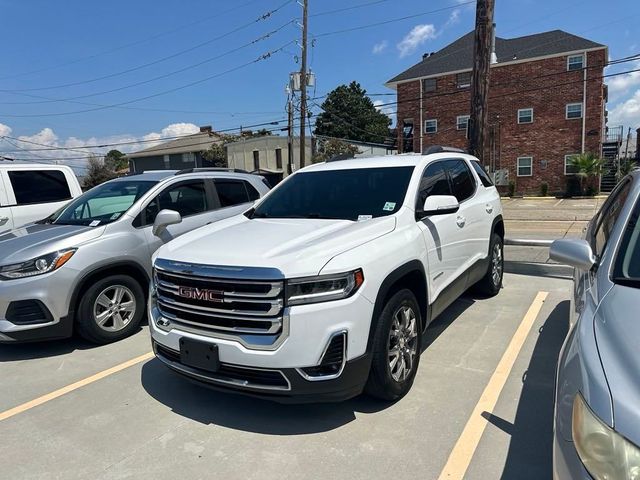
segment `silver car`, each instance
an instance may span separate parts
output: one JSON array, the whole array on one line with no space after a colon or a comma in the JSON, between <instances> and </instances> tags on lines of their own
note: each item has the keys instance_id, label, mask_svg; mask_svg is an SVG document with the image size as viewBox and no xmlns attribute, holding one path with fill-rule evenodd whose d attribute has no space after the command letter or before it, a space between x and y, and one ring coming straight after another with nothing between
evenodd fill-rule
<instances>
[{"instance_id":1,"label":"silver car","mask_svg":"<svg viewBox=\"0 0 640 480\"><path fill-rule=\"evenodd\" d=\"M554 429L554 479L640 479L640 171L635 171L621 181L589 225L585 240L557 240L551 247L551 258L575 267L574 292L570 330L559 357L556 385Z\"/></svg>"},{"instance_id":2,"label":"silver car","mask_svg":"<svg viewBox=\"0 0 640 480\"><path fill-rule=\"evenodd\" d=\"M184 233L213 222L239 214L269 190L267 183L259 176L220 169L196 169L183 171L157 171L115 179L94 188L75 199L46 219L0 235L0 342L42 340L68 337L75 331L91 342L106 343L120 339L136 331L145 311L146 298L151 271L151 256L160 246Z\"/></svg>"}]
</instances>

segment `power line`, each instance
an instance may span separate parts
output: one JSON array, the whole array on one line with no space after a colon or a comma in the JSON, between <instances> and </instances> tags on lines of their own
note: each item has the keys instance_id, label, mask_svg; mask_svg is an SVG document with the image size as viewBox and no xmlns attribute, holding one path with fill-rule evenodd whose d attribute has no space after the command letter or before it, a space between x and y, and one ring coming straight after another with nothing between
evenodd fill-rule
<instances>
[{"instance_id":1,"label":"power line","mask_svg":"<svg viewBox=\"0 0 640 480\"><path fill-rule=\"evenodd\" d=\"M196 21L173 28L136 41L83 57L63 63L30 71L0 77L0 80L22 77L71 65L95 58L131 47L145 43L181 30L207 21L213 19L217 19L222 16L249 5L255 3L260 0L252 0L227 10L200 19Z\"/></svg>"},{"instance_id":2,"label":"power line","mask_svg":"<svg viewBox=\"0 0 640 480\"><path fill-rule=\"evenodd\" d=\"M367 2L343 8L325 11L320 12L308 15L310 18L313 17L323 16L352 10L375 5L387 2L391 0L375 0L373 1Z\"/></svg>"},{"instance_id":3,"label":"power line","mask_svg":"<svg viewBox=\"0 0 640 480\"><path fill-rule=\"evenodd\" d=\"M112 108L117 108L137 102L160 96L194 86L247 67L251 65L270 58L274 55L296 41L291 41L278 48L261 55L253 60L229 69L219 73L166 90L145 96L114 104L98 106L94 108L67 112L56 112L36 114L11 114L1 113L0 116L16 118L37 117L46 117L61 116L91 112Z\"/></svg>"},{"instance_id":4,"label":"power line","mask_svg":"<svg viewBox=\"0 0 640 480\"><path fill-rule=\"evenodd\" d=\"M458 4L429 11L419 13L397 18L379 22L333 31L321 33L313 36L319 38L348 32L360 30L377 26L384 25L405 20L441 12L458 8L462 6L475 3L475 0L463 2Z\"/></svg>"},{"instance_id":5,"label":"power line","mask_svg":"<svg viewBox=\"0 0 640 480\"><path fill-rule=\"evenodd\" d=\"M218 36L172 54L153 61L149 62L127 69L91 79L74 82L58 85L25 89L0 89L1 92L22 92L46 90L57 89L86 84L126 74L172 59L208 45L269 18L294 0L287 0L277 7L261 15L255 19Z\"/></svg>"},{"instance_id":6,"label":"power line","mask_svg":"<svg viewBox=\"0 0 640 480\"><path fill-rule=\"evenodd\" d=\"M30 102L0 102L0 104L9 105L28 105L49 103L64 102L92 106L105 106L101 104L72 101L74 100L92 97L116 92L146 84L178 74L214 61L268 39L288 26L292 24L295 20L292 20L271 31L258 37L251 41L240 46L204 60L158 76L123 86L104 91L72 97L62 98L51 98L14 91L9 93L36 98L42 98L46 100Z\"/></svg>"}]
</instances>

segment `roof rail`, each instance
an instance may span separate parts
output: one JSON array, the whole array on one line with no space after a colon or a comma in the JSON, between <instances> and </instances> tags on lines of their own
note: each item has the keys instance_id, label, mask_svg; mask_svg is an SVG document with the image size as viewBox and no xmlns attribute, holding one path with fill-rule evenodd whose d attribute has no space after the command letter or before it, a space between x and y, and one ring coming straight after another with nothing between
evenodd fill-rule
<instances>
[{"instance_id":1,"label":"roof rail","mask_svg":"<svg viewBox=\"0 0 640 480\"><path fill-rule=\"evenodd\" d=\"M241 169L232 168L216 167L203 167L199 168L192 168L180 170L174 174L179 175L191 173L204 172L224 172L241 173L248 174L249 172L245 170Z\"/></svg>"},{"instance_id":2,"label":"roof rail","mask_svg":"<svg viewBox=\"0 0 640 480\"><path fill-rule=\"evenodd\" d=\"M469 153L464 149L454 147L437 145L432 145L425 148L422 154L425 155L448 152L457 153Z\"/></svg>"}]
</instances>

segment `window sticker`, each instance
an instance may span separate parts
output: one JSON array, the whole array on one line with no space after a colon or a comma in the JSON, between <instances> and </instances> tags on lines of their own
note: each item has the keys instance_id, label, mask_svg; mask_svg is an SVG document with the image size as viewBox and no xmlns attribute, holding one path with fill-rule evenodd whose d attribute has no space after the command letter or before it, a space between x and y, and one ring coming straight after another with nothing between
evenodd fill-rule
<instances>
[{"instance_id":1,"label":"window sticker","mask_svg":"<svg viewBox=\"0 0 640 480\"><path fill-rule=\"evenodd\" d=\"M384 211L392 211L395 209L396 203L394 202L386 202L383 208Z\"/></svg>"},{"instance_id":2,"label":"window sticker","mask_svg":"<svg viewBox=\"0 0 640 480\"><path fill-rule=\"evenodd\" d=\"M374 217L371 215L358 215L357 221L359 222L364 221L370 220Z\"/></svg>"},{"instance_id":3,"label":"window sticker","mask_svg":"<svg viewBox=\"0 0 640 480\"><path fill-rule=\"evenodd\" d=\"M111 215L110 219L113 220L114 220L118 219L121 215L122 212L115 212L115 213Z\"/></svg>"},{"instance_id":4,"label":"window sticker","mask_svg":"<svg viewBox=\"0 0 640 480\"><path fill-rule=\"evenodd\" d=\"M90 222L89 226L92 227L98 226L100 224L100 220L95 220L91 222Z\"/></svg>"}]
</instances>

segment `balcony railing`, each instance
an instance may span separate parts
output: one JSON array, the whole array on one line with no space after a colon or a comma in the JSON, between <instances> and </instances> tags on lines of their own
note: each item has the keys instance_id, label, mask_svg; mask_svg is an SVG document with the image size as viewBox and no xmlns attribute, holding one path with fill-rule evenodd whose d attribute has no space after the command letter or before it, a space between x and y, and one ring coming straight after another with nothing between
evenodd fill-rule
<instances>
[{"instance_id":1,"label":"balcony railing","mask_svg":"<svg viewBox=\"0 0 640 480\"><path fill-rule=\"evenodd\" d=\"M615 127L606 127L604 136L603 134L604 142L602 143L616 143L620 144L622 142L623 134L623 126L617 126Z\"/></svg>"}]
</instances>

